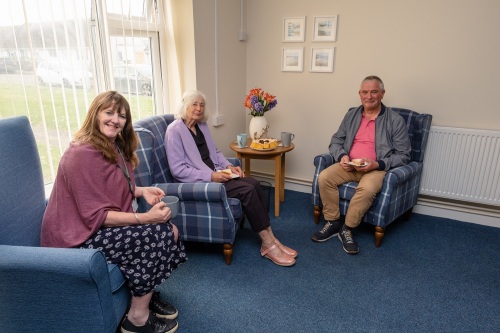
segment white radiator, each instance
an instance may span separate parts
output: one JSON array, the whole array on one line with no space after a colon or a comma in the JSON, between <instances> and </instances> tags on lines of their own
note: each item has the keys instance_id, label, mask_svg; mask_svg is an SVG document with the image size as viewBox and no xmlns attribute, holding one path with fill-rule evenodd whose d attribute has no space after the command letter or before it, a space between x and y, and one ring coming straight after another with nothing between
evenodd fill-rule
<instances>
[{"instance_id":1,"label":"white radiator","mask_svg":"<svg viewBox=\"0 0 500 333\"><path fill-rule=\"evenodd\" d=\"M500 206L500 131L431 126L429 137L424 159L423 173L420 188L420 194L489 205Z\"/></svg>"}]
</instances>

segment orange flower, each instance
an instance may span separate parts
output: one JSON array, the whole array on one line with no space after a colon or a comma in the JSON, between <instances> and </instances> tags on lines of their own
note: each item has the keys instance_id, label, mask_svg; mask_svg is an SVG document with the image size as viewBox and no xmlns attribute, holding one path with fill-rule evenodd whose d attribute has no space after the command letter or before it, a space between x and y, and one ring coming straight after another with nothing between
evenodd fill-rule
<instances>
[{"instance_id":1,"label":"orange flower","mask_svg":"<svg viewBox=\"0 0 500 333\"><path fill-rule=\"evenodd\" d=\"M264 91L260 88L255 88L250 90L248 95L246 97L244 102L244 106L249 109L252 116L263 116L265 112L269 111L277 105L276 96L270 94Z\"/></svg>"}]
</instances>

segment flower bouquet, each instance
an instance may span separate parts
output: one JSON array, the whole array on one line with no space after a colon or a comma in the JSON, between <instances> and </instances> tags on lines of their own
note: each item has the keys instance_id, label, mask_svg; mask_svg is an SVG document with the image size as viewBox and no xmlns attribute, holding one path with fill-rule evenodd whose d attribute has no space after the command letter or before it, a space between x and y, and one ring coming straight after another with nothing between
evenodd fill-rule
<instances>
[{"instance_id":1,"label":"flower bouquet","mask_svg":"<svg viewBox=\"0 0 500 333\"><path fill-rule=\"evenodd\" d=\"M250 115L257 117L263 116L265 112L269 111L277 105L277 101L276 97L264 91L260 88L250 89L250 93L246 96L244 104L246 108L250 109Z\"/></svg>"}]
</instances>

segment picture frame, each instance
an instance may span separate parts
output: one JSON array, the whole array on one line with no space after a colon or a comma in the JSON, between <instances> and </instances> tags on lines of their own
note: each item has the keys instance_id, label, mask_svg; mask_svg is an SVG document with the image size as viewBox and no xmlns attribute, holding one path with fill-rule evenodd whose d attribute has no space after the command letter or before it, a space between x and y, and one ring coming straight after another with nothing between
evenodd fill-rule
<instances>
[{"instance_id":1,"label":"picture frame","mask_svg":"<svg viewBox=\"0 0 500 333\"><path fill-rule=\"evenodd\" d=\"M314 18L313 41L318 42L336 42L336 37L337 23L338 15L333 15L331 16L315 16Z\"/></svg>"},{"instance_id":2,"label":"picture frame","mask_svg":"<svg viewBox=\"0 0 500 333\"><path fill-rule=\"evenodd\" d=\"M288 72L303 72L304 52L304 47L299 48L283 48L282 51L281 71Z\"/></svg>"},{"instance_id":3,"label":"picture frame","mask_svg":"<svg viewBox=\"0 0 500 333\"><path fill-rule=\"evenodd\" d=\"M310 72L333 72L333 66L335 51L335 47L331 48L311 48L311 65Z\"/></svg>"},{"instance_id":4,"label":"picture frame","mask_svg":"<svg viewBox=\"0 0 500 333\"><path fill-rule=\"evenodd\" d=\"M301 16L299 17L283 17L283 42L305 42L305 34L306 16Z\"/></svg>"}]
</instances>

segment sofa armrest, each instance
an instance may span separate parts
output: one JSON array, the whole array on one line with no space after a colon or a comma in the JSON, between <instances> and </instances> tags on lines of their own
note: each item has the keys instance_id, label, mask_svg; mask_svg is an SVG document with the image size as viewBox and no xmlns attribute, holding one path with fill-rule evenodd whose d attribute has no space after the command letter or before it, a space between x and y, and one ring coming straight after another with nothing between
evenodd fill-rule
<instances>
[{"instance_id":1,"label":"sofa armrest","mask_svg":"<svg viewBox=\"0 0 500 333\"><path fill-rule=\"evenodd\" d=\"M108 266L104 256L99 250L49 248L0 245L0 274L1 278L0 289L0 320L4 331L17 331L19 327L33 327L33 331L56 332L63 332L77 318L92 318L92 321L86 321L86 330L94 332L104 332L117 327L117 321L114 311L109 310L114 308L108 272ZM24 314L29 314L29 321L25 318ZM74 332L82 330L76 328Z\"/></svg>"}]
</instances>

